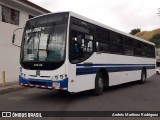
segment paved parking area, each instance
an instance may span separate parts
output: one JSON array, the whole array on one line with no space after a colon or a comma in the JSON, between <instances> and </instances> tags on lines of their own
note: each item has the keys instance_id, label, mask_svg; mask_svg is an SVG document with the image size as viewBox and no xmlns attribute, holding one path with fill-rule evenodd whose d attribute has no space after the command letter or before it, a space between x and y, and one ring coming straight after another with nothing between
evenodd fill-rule
<instances>
[{"instance_id":1,"label":"paved parking area","mask_svg":"<svg viewBox=\"0 0 160 120\"><path fill-rule=\"evenodd\" d=\"M155 75L150 78L149 78L145 84L139 84L136 82L129 83L112 87L108 88L106 88L103 95L101 96L94 96L90 94L90 91L83 92L75 94L61 93L59 93L48 90L33 88L24 89L19 91L11 92L13 93L4 94L0 96L0 111L160 111L160 76L156 75ZM122 119L120 118L115 118L118 119ZM154 119L158 119L160 118L156 118ZM65 118L68 119L70 118Z\"/></svg>"}]
</instances>

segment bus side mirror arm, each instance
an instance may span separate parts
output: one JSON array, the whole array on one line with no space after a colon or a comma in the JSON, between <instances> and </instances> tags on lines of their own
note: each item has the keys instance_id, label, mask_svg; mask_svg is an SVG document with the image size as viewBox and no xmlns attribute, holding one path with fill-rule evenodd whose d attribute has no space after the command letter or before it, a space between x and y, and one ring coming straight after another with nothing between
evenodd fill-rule
<instances>
[{"instance_id":1,"label":"bus side mirror arm","mask_svg":"<svg viewBox=\"0 0 160 120\"><path fill-rule=\"evenodd\" d=\"M15 34L13 34L12 40L12 44L17 47L21 47L21 46L14 44L15 38Z\"/></svg>"},{"instance_id":2,"label":"bus side mirror arm","mask_svg":"<svg viewBox=\"0 0 160 120\"><path fill-rule=\"evenodd\" d=\"M13 34L12 40L12 44L14 44L15 38L15 34Z\"/></svg>"},{"instance_id":3,"label":"bus side mirror arm","mask_svg":"<svg viewBox=\"0 0 160 120\"><path fill-rule=\"evenodd\" d=\"M17 35L13 34L12 41L13 46L14 45L15 37Z\"/></svg>"},{"instance_id":4,"label":"bus side mirror arm","mask_svg":"<svg viewBox=\"0 0 160 120\"><path fill-rule=\"evenodd\" d=\"M21 47L21 46L14 44L15 40L15 35L16 37L15 32L20 29L25 29L23 28L16 28L18 29L14 30L12 40L12 44L17 47Z\"/></svg>"}]
</instances>

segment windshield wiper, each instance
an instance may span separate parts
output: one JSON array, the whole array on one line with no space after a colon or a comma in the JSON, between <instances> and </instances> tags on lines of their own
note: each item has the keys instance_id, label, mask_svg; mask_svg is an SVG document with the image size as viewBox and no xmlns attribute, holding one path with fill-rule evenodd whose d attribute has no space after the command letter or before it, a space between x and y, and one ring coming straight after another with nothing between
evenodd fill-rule
<instances>
[{"instance_id":1,"label":"windshield wiper","mask_svg":"<svg viewBox=\"0 0 160 120\"><path fill-rule=\"evenodd\" d=\"M33 36L32 34L27 40L27 44L29 44L30 41Z\"/></svg>"},{"instance_id":2,"label":"windshield wiper","mask_svg":"<svg viewBox=\"0 0 160 120\"><path fill-rule=\"evenodd\" d=\"M28 45L29 41L30 43L31 38L33 38L34 34L34 32L31 32L31 36L26 40ZM33 27L30 29L33 30L35 28Z\"/></svg>"},{"instance_id":3,"label":"windshield wiper","mask_svg":"<svg viewBox=\"0 0 160 120\"><path fill-rule=\"evenodd\" d=\"M51 42L50 37L52 33L53 35L52 31L54 31L55 25L55 23L53 23L50 29L49 34L47 41L47 48L46 48L48 51L48 45L51 43L50 40Z\"/></svg>"}]
</instances>

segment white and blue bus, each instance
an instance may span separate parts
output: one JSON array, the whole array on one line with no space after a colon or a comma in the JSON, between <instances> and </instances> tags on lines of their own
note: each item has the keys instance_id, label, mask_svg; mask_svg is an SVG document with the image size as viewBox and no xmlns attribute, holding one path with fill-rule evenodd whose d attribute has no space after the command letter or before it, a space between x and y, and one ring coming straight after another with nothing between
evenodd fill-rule
<instances>
[{"instance_id":1,"label":"white and blue bus","mask_svg":"<svg viewBox=\"0 0 160 120\"><path fill-rule=\"evenodd\" d=\"M41 88L55 90L64 90L69 92L74 93L87 90L93 90L94 95L101 95L103 92L104 86L111 86L138 80L142 83L144 83L146 79L155 74L155 68L156 64L155 55L155 45L152 43L147 41L122 32L87 18L72 12L63 12L59 13L52 13L44 15L39 16L31 19L27 21L24 31L21 46L20 62L20 66L19 85L25 86Z\"/></svg>"}]
</instances>

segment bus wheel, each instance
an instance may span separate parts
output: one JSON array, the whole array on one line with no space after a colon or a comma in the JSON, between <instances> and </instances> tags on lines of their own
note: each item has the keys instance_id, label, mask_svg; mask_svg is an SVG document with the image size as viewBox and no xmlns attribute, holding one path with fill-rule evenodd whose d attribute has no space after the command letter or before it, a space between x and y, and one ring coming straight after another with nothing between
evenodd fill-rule
<instances>
[{"instance_id":1,"label":"bus wheel","mask_svg":"<svg viewBox=\"0 0 160 120\"><path fill-rule=\"evenodd\" d=\"M98 96L101 95L102 95L104 87L104 81L103 76L101 72L98 72L96 76L95 83L95 89L93 91L94 95Z\"/></svg>"},{"instance_id":2,"label":"bus wheel","mask_svg":"<svg viewBox=\"0 0 160 120\"><path fill-rule=\"evenodd\" d=\"M140 83L143 84L144 84L146 80L146 75L147 77L146 72L143 68L141 75L141 78Z\"/></svg>"}]
</instances>

